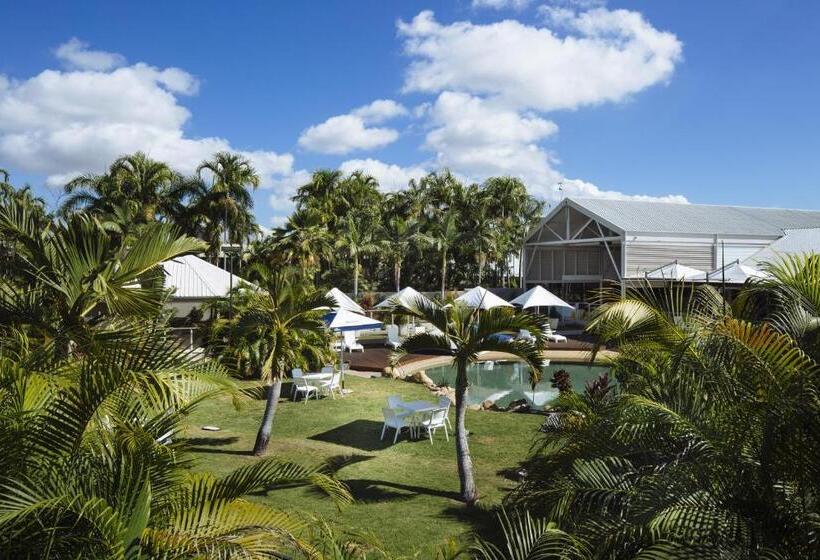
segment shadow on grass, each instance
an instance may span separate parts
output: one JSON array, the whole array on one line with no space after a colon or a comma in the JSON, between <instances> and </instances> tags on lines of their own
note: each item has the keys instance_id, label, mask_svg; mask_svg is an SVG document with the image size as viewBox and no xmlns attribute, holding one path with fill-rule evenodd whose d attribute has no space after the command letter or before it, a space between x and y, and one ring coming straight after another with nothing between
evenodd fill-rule
<instances>
[{"instance_id":1,"label":"shadow on grass","mask_svg":"<svg viewBox=\"0 0 820 560\"><path fill-rule=\"evenodd\" d=\"M252 455L251 450L219 449L219 447L233 444L239 441L239 438L235 436L228 436L226 437L201 437L189 438L184 441L189 445L188 450L195 453L212 454L219 454L243 456L248 456Z\"/></svg>"},{"instance_id":2,"label":"shadow on grass","mask_svg":"<svg viewBox=\"0 0 820 560\"><path fill-rule=\"evenodd\" d=\"M239 441L239 437L233 436L228 436L224 437L193 437L184 439L184 442L191 446L221 446L233 444Z\"/></svg>"},{"instance_id":3,"label":"shadow on grass","mask_svg":"<svg viewBox=\"0 0 820 560\"><path fill-rule=\"evenodd\" d=\"M347 485L356 501L366 503L387 502L411 499L421 495L438 497L453 500L460 498L458 493L420 486L380 480L366 479L344 479L343 482Z\"/></svg>"},{"instance_id":4,"label":"shadow on grass","mask_svg":"<svg viewBox=\"0 0 820 560\"><path fill-rule=\"evenodd\" d=\"M470 526L474 535L480 535L483 539L494 543L499 544L503 541L503 534L497 516L500 510L497 506L493 507L489 507L483 506L480 501L476 506L468 507L463 504L450 507L445 509L442 513L442 515L456 519Z\"/></svg>"},{"instance_id":5,"label":"shadow on grass","mask_svg":"<svg viewBox=\"0 0 820 560\"><path fill-rule=\"evenodd\" d=\"M379 440L383 424L377 421L360 419L350 422L327 431L308 437L312 440L332 443L367 451L376 451L385 449L393 445L392 440L392 430L389 430L390 434L385 434L384 440Z\"/></svg>"}]
</instances>

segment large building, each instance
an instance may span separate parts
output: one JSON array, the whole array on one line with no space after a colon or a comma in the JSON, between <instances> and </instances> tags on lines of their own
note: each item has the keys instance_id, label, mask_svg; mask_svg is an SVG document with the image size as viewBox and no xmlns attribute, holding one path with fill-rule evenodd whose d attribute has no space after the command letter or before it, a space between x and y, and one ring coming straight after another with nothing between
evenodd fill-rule
<instances>
[{"instance_id":1,"label":"large building","mask_svg":"<svg viewBox=\"0 0 820 560\"><path fill-rule=\"evenodd\" d=\"M797 232L820 227L820 211L670 203L648 201L568 198L555 206L526 239L522 252L522 285L527 288L540 284L574 302L588 302L590 291L610 282L628 283L673 262L708 272L732 261L756 262L755 255L776 252L775 241L787 248L787 234L801 239L803 249L820 235L801 235Z\"/></svg>"}]
</instances>

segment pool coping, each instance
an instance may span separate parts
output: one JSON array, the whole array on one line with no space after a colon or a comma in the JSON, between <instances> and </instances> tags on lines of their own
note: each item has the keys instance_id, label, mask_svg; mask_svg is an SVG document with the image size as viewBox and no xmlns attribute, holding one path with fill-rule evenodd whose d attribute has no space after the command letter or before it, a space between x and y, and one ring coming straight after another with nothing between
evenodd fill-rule
<instances>
[{"instance_id":1,"label":"pool coping","mask_svg":"<svg viewBox=\"0 0 820 560\"><path fill-rule=\"evenodd\" d=\"M594 361L591 360L591 352L579 350L557 350L551 349L543 352L544 358L552 361L559 362L602 365L618 353L608 350L599 351ZM406 378L416 373L431 368L452 364L452 356L435 356L394 367L384 367L382 375L398 378ZM501 352L480 352L478 361L520 361L516 356ZM375 372L367 372L369 377Z\"/></svg>"}]
</instances>

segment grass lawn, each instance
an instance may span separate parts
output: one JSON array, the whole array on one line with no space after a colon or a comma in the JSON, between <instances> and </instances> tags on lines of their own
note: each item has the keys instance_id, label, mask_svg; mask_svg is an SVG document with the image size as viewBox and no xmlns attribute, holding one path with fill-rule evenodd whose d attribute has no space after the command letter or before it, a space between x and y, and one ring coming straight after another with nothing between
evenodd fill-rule
<instances>
[{"instance_id":1,"label":"grass lawn","mask_svg":"<svg viewBox=\"0 0 820 560\"><path fill-rule=\"evenodd\" d=\"M407 400L434 398L423 386L389 379L364 379L348 376L346 386L354 392L341 398L295 403L283 398L278 408L268 455L305 464L315 464L331 458L356 456L359 460L339 470L339 476L350 488L357 502L339 512L329 500L308 489L294 488L271 491L265 495L252 497L278 508L298 510L321 515L344 526L370 532L378 538L389 552L410 555L418 550L420 558L432 557L431 551L451 537L479 528L488 521L486 513L479 511L468 514L457 498L459 488L453 439L445 441L443 431L437 431L434 446L427 440L409 441L404 437L392 445L392 430L380 441L382 412L389 394L398 394ZM536 415L468 411L467 424L481 502L484 508L497 504L512 484L498 472L516 465L525 456L542 418ZM221 475L256 459L250 454L264 405L262 400L249 402L238 412L227 399L217 399L205 403L190 416L187 432L197 456L197 468ZM201 425L215 424L222 428L219 432L202 431Z\"/></svg>"}]
</instances>

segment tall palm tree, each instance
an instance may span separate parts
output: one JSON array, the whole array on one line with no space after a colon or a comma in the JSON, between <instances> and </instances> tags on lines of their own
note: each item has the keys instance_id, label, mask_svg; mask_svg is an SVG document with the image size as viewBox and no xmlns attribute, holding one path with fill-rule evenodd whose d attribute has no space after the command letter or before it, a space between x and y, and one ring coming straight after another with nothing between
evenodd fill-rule
<instances>
[{"instance_id":1,"label":"tall palm tree","mask_svg":"<svg viewBox=\"0 0 820 560\"><path fill-rule=\"evenodd\" d=\"M290 216L284 228L279 228L273 232L272 250L281 252L286 262L293 266L301 267L306 277L313 276L315 280L322 263L331 257L333 245L332 238L319 212L313 209L302 209L295 212Z\"/></svg>"},{"instance_id":2,"label":"tall palm tree","mask_svg":"<svg viewBox=\"0 0 820 560\"><path fill-rule=\"evenodd\" d=\"M456 422L455 433L461 499L469 505L475 504L480 498L475 482L465 423L467 404L466 394L468 386L467 372L469 365L478 361L481 352L490 351L504 352L521 359L530 370L531 379L535 382L540 378L545 344L541 324L536 316L507 307L497 307L483 312L457 303L447 306L422 298L404 305L397 301L399 313L430 323L437 329L438 334L423 333L411 336L405 339L392 358L394 364L406 353L433 350L450 356L457 372L455 387ZM515 337L522 329L530 330L535 341L522 340Z\"/></svg>"},{"instance_id":3,"label":"tall palm tree","mask_svg":"<svg viewBox=\"0 0 820 560\"><path fill-rule=\"evenodd\" d=\"M204 171L210 175L211 186L196 203L200 209L208 218L205 234L210 247L209 251L212 257L219 255L223 242L241 244L245 242L249 236L257 231L258 227L252 214L253 202L251 191L259 187L260 177L248 159L238 154L226 152L218 152L209 160L203 161L197 168L197 173L201 178Z\"/></svg>"},{"instance_id":4,"label":"tall palm tree","mask_svg":"<svg viewBox=\"0 0 820 560\"><path fill-rule=\"evenodd\" d=\"M447 282L448 260L453 249L462 238L463 234L459 213L453 209L447 211L428 222L426 233L428 242L439 254L440 262L441 294L441 298L444 299L446 294Z\"/></svg>"},{"instance_id":5,"label":"tall palm tree","mask_svg":"<svg viewBox=\"0 0 820 560\"><path fill-rule=\"evenodd\" d=\"M421 233L419 220L410 216L406 217L396 213L390 213L385 216L385 222L382 229L382 236L381 245L384 252L389 256L392 261L394 286L396 291L401 290L401 276L403 263L413 246L418 243L431 243L431 240Z\"/></svg>"},{"instance_id":6,"label":"tall palm tree","mask_svg":"<svg viewBox=\"0 0 820 560\"><path fill-rule=\"evenodd\" d=\"M281 393L282 382L288 367L293 367L312 357L314 362L323 357L323 349L329 348L329 341L322 317L335 303L317 290L305 290L298 281L294 281L288 274L268 275L262 286L266 289L252 295L246 308L241 311L237 319L237 329L240 335L258 337L266 342L267 354L261 369L261 376L266 385L266 406L253 450L255 456L264 454L268 446L277 404Z\"/></svg>"},{"instance_id":7,"label":"tall palm tree","mask_svg":"<svg viewBox=\"0 0 820 560\"><path fill-rule=\"evenodd\" d=\"M293 198L297 208L301 210L310 209L317 211L325 221L333 220L335 205L344 202L339 195L340 185L343 178L342 172L338 170L321 169L314 171L309 182L299 187L296 194Z\"/></svg>"},{"instance_id":8,"label":"tall palm tree","mask_svg":"<svg viewBox=\"0 0 820 560\"><path fill-rule=\"evenodd\" d=\"M374 231L369 225L367 219L359 219L359 213L350 213L343 221L341 235L337 238L336 247L344 249L348 256L353 262L353 284L354 298L358 298L358 291L360 268L360 257L375 252L378 246L374 239Z\"/></svg>"},{"instance_id":9,"label":"tall palm tree","mask_svg":"<svg viewBox=\"0 0 820 560\"><path fill-rule=\"evenodd\" d=\"M750 304L752 297L743 296L733 305L725 305L720 295L708 285L695 288L678 286L662 294L644 287L631 288L623 300L613 293L594 315L588 329L603 342L615 342L619 350L610 367L620 386L616 388L603 379L580 394L565 391L559 398L560 421L545 427L540 445L526 467L527 479L514 493L512 502L559 524L564 530L584 540L601 557L692 558L808 558L820 555L818 528L810 521L818 516L817 497L820 493L820 439L818 435L820 366L810 353L814 344L790 329L799 322L808 326L809 298L798 302L803 311L792 315L795 303L779 299L781 294L816 294L815 256L797 258L781 268L781 277L749 288L756 299L768 292L766 312Z\"/></svg>"},{"instance_id":10,"label":"tall palm tree","mask_svg":"<svg viewBox=\"0 0 820 560\"><path fill-rule=\"evenodd\" d=\"M69 182L65 187L65 192L71 196L62 205L63 215L83 208L93 212L110 211L116 207L127 204L133 206L137 211L139 223L147 223L156 220L158 212L168 198L170 186L180 178L167 164L152 159L142 152L137 153L122 156L113 162L106 173L100 175L88 174L79 176Z\"/></svg>"}]
</instances>

